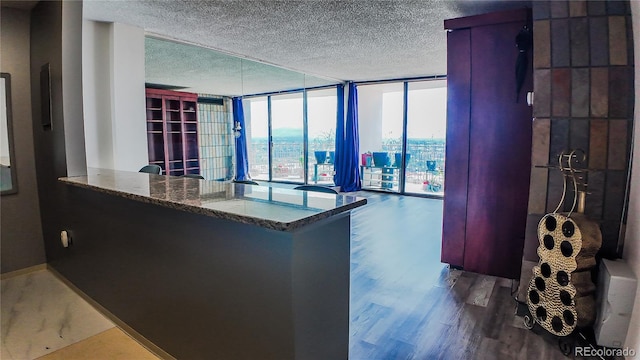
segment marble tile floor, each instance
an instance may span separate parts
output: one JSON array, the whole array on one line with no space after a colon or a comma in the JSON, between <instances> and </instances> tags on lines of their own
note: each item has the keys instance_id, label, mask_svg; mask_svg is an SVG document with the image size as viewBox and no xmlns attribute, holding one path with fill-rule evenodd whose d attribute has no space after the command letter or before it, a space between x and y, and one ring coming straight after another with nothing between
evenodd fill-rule
<instances>
[{"instance_id":1,"label":"marble tile floor","mask_svg":"<svg viewBox=\"0 0 640 360\"><path fill-rule=\"evenodd\" d=\"M1 333L0 357L4 360L53 359L135 359L158 359L154 355L129 337L78 295L47 270L39 270L34 272L2 280L0 297Z\"/></svg>"}]
</instances>

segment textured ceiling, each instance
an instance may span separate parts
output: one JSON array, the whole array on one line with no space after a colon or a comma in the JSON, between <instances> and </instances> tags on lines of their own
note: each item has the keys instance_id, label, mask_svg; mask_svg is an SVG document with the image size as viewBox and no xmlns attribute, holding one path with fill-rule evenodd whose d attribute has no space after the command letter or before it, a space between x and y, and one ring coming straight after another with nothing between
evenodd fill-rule
<instances>
[{"instance_id":1,"label":"textured ceiling","mask_svg":"<svg viewBox=\"0 0 640 360\"><path fill-rule=\"evenodd\" d=\"M446 34L443 28L443 20L453 18L527 6L531 2L509 1L412 0L380 1L328 1L322 0L292 1L233 0L227 1L84 1L84 16L89 19L124 23L144 28L150 34L198 45L300 72L340 80L375 80L446 74ZM147 59L147 68L157 70L163 66L174 65L185 58L165 47L158 47L153 59ZM202 62L191 59L184 61L196 67L201 63L216 60L204 56ZM252 81L244 81L244 93L251 93ZM162 80L180 82L179 73L175 78ZM201 85L181 84L199 89ZM200 80L209 76L201 73ZM180 73L188 70L182 67ZM263 77L255 76L262 82Z\"/></svg>"},{"instance_id":2,"label":"textured ceiling","mask_svg":"<svg viewBox=\"0 0 640 360\"><path fill-rule=\"evenodd\" d=\"M244 59L208 49L187 44L147 37L145 41L145 79L147 83L169 85L179 87L181 91L185 91L218 95L231 96L297 89L327 85L336 83L336 79L325 79L250 60Z\"/></svg>"}]
</instances>

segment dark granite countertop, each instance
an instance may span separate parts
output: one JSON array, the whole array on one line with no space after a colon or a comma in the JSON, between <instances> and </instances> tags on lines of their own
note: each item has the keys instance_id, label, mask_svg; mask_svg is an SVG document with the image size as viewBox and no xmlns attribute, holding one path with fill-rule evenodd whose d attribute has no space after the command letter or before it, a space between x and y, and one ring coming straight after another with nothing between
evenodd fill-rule
<instances>
[{"instance_id":1,"label":"dark granite countertop","mask_svg":"<svg viewBox=\"0 0 640 360\"><path fill-rule=\"evenodd\" d=\"M337 195L325 193L303 191L272 187L240 184L228 182L210 181L182 177L158 175L134 172L89 168L87 176L65 177L58 179L64 183L138 201L194 213L258 226L281 231L291 231L301 227L366 204L366 199L349 195Z\"/></svg>"}]
</instances>

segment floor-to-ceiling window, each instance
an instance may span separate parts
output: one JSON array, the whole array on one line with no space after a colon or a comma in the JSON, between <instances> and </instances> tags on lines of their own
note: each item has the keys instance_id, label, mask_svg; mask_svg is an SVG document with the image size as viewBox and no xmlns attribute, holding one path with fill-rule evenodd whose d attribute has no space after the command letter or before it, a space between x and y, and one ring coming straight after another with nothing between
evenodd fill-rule
<instances>
[{"instance_id":1,"label":"floor-to-ceiling window","mask_svg":"<svg viewBox=\"0 0 640 360\"><path fill-rule=\"evenodd\" d=\"M249 173L252 179L261 180L269 180L269 120L268 99L266 96L251 98L243 101L243 105L245 118L246 134L248 142L247 146L248 154Z\"/></svg>"},{"instance_id":2,"label":"floor-to-ceiling window","mask_svg":"<svg viewBox=\"0 0 640 360\"><path fill-rule=\"evenodd\" d=\"M358 89L358 102L362 183L363 189L387 191L412 194L441 196L443 192L446 116L446 80L430 80L386 82L359 84Z\"/></svg>"},{"instance_id":3,"label":"floor-to-ceiling window","mask_svg":"<svg viewBox=\"0 0 640 360\"><path fill-rule=\"evenodd\" d=\"M244 100L245 125L247 129L249 169L252 179L268 181L333 185L333 165L335 142L335 133L337 105L337 88L333 87L261 96L248 96Z\"/></svg>"},{"instance_id":4,"label":"floor-to-ceiling window","mask_svg":"<svg viewBox=\"0 0 640 360\"><path fill-rule=\"evenodd\" d=\"M411 154L407 163L404 189L405 193L443 195L444 173L445 139L446 135L446 80L439 81L424 81L408 83L407 104L407 155Z\"/></svg>"},{"instance_id":5,"label":"floor-to-ceiling window","mask_svg":"<svg viewBox=\"0 0 640 360\"><path fill-rule=\"evenodd\" d=\"M307 91L307 112L308 134L308 177L307 182L311 184L318 184L329 185L333 184L333 180L335 149L336 120L337 106L336 87L325 89Z\"/></svg>"},{"instance_id":6,"label":"floor-to-ceiling window","mask_svg":"<svg viewBox=\"0 0 640 360\"><path fill-rule=\"evenodd\" d=\"M403 150L404 84L400 83L381 83L362 85L358 86L358 109L360 140L360 151L366 154L364 162L361 167L362 189L384 190L395 192L400 192L402 166L401 159Z\"/></svg>"},{"instance_id":7,"label":"floor-to-ceiling window","mask_svg":"<svg viewBox=\"0 0 640 360\"><path fill-rule=\"evenodd\" d=\"M304 182L304 129L303 92L297 93L271 96L271 133L272 139L271 150L271 159L272 181Z\"/></svg>"}]
</instances>

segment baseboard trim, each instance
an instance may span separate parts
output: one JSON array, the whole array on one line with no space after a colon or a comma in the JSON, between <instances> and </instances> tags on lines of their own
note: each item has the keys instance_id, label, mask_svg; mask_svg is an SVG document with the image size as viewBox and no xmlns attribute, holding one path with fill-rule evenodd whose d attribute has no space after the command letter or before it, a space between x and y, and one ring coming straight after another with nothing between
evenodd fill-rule
<instances>
[{"instance_id":1,"label":"baseboard trim","mask_svg":"<svg viewBox=\"0 0 640 360\"><path fill-rule=\"evenodd\" d=\"M0 280L3 280L26 274L32 273L38 271L47 269L47 265L48 264L44 263L25 268L5 273L1 274L0 275Z\"/></svg>"},{"instance_id":2,"label":"baseboard trim","mask_svg":"<svg viewBox=\"0 0 640 360\"><path fill-rule=\"evenodd\" d=\"M73 291L87 302L103 315L113 322L121 330L135 341L158 357L165 360L175 360L177 359L146 338L128 325L81 290L72 283L56 270L52 267L47 265L46 268Z\"/></svg>"}]
</instances>

